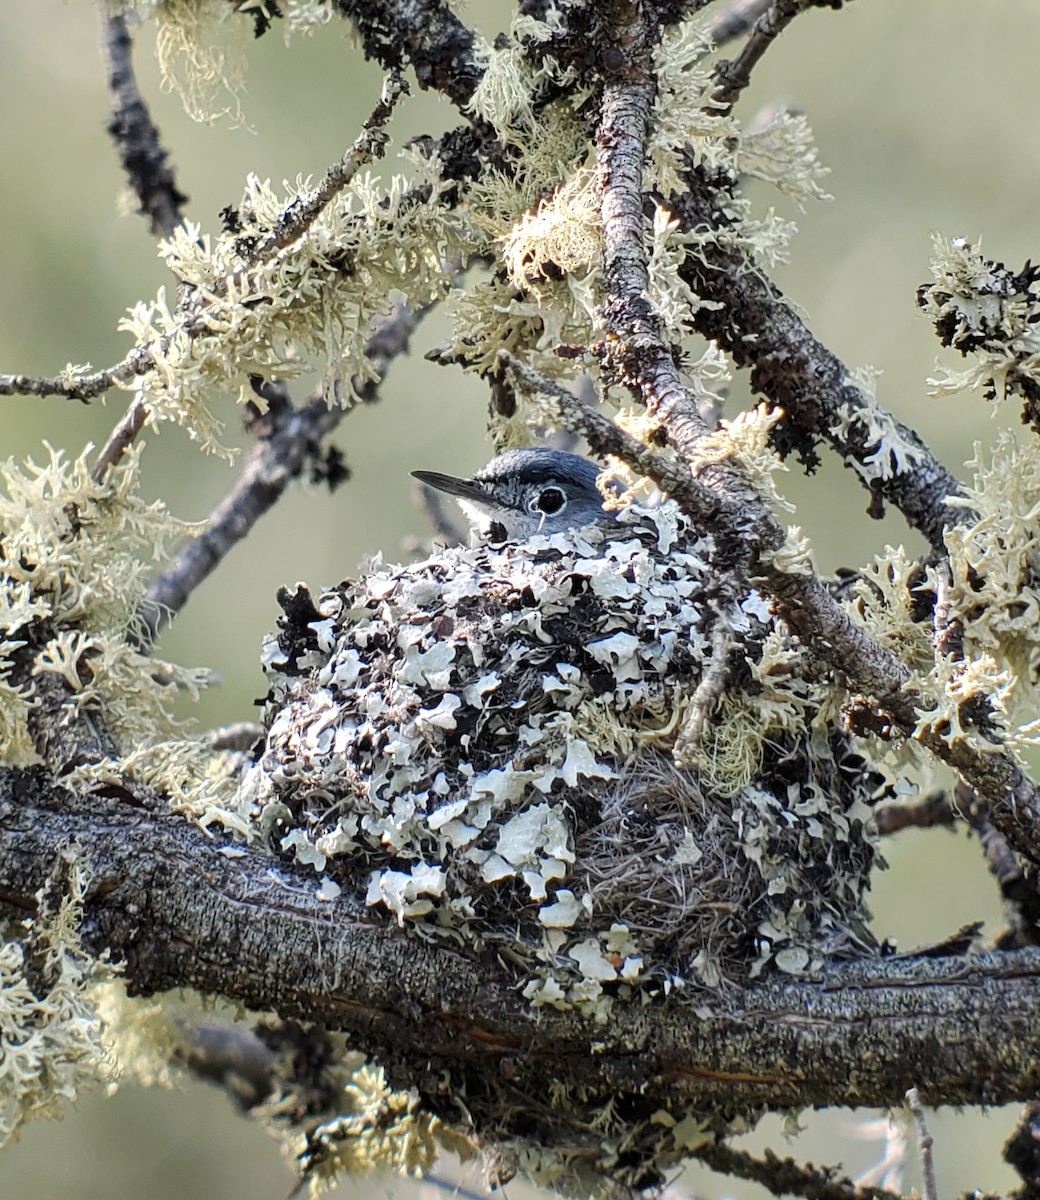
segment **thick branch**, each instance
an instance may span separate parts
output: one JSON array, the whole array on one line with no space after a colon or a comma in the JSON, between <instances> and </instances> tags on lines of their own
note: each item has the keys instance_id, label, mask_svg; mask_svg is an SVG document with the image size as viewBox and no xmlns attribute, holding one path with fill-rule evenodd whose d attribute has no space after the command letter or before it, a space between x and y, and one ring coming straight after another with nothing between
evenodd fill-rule
<instances>
[{"instance_id":1,"label":"thick branch","mask_svg":"<svg viewBox=\"0 0 1040 1200\"><path fill-rule=\"evenodd\" d=\"M1034 949L955 958L870 960L829 966L814 980L777 980L714 997L710 1016L681 997L652 1008L617 1004L609 1025L591 1023L580 1013L532 1009L499 959L474 959L421 940L344 895L332 902L316 899L314 878L289 875L264 852L248 847L230 859L199 829L115 785L81 796L44 784L36 775L0 772L0 899L28 913L59 849L72 847L89 879L81 929L86 950L123 962L128 988L146 994L183 985L262 1009L348 1031L394 1066L400 1081L428 1088L436 1105L444 1069L476 1078L507 1079L514 1094L546 1095L548 1081L562 1079L597 1098L612 1090L646 1107L678 1102L705 1113L809 1105L896 1105L915 1083L925 1103L998 1103L1030 1097L1040 1086L1040 951Z\"/></svg>"},{"instance_id":2,"label":"thick branch","mask_svg":"<svg viewBox=\"0 0 1040 1200\"><path fill-rule=\"evenodd\" d=\"M697 330L727 351L738 366L751 368L751 387L786 414L778 429L781 450L798 450L808 461L815 462L813 447L818 438L827 442L875 495L893 504L938 553L944 553L943 528L971 520L970 510L949 506L948 497L961 495L960 482L931 452L917 434L871 400L851 382L846 365L816 339L781 293L740 250L723 246L709 237L685 260L680 273L696 294L711 303L700 306L693 319ZM688 172L689 190L671 199L670 206L685 230L716 230L725 226L724 197L696 171ZM887 446L900 448L902 461L876 462L880 428L888 432Z\"/></svg>"}]
</instances>

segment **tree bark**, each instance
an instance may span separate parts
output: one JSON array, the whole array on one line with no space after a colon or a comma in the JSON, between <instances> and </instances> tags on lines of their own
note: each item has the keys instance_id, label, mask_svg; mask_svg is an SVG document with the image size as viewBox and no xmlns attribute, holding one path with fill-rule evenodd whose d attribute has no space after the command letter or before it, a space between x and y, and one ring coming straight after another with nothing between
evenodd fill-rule
<instances>
[{"instance_id":1,"label":"tree bark","mask_svg":"<svg viewBox=\"0 0 1040 1200\"><path fill-rule=\"evenodd\" d=\"M934 957L892 957L833 963L808 979L776 978L714 995L679 993L652 1005L616 1003L607 1024L596 1024L581 1012L532 1008L501 961L483 962L423 941L344 894L333 902L317 899L315 878L289 872L262 848L227 847L166 809L159 798L110 786L87 795L48 785L31 771L0 773L0 896L8 911L29 915L59 855L73 853L88 876L81 931L85 950L121 964L128 990L139 995L187 986L246 1006L343 1030L386 1065L395 1086L416 1086L435 1109L445 1109L444 1073L472 1096L508 1084L510 1093L544 1097L551 1082L569 1084L590 1103L609 1094L630 1098L643 1111L678 1104L708 1116L807 1106L899 1105L909 1085L917 1086L925 1103L999 1104L1031 1097L1040 1087L1040 949Z\"/></svg>"}]
</instances>

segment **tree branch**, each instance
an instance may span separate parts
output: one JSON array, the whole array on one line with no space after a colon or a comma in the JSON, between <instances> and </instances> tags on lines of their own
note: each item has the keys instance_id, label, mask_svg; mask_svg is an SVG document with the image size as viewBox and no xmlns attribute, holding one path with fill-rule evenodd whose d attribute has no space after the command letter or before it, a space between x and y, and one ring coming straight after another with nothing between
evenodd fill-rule
<instances>
[{"instance_id":1,"label":"tree branch","mask_svg":"<svg viewBox=\"0 0 1040 1200\"><path fill-rule=\"evenodd\" d=\"M761 1184L776 1196L798 1195L810 1200L901 1200L896 1194L880 1188L859 1186L833 1168L799 1164L790 1158L780 1158L767 1148L762 1158L757 1158L748 1153L723 1144L715 1144L698 1153L698 1158L713 1169L723 1174Z\"/></svg>"},{"instance_id":2,"label":"tree branch","mask_svg":"<svg viewBox=\"0 0 1040 1200\"><path fill-rule=\"evenodd\" d=\"M474 33L440 0L334 0L341 14L351 19L358 31L366 58L375 60L386 70L400 70L406 62L412 65L420 88L440 91L464 112L484 72L476 58Z\"/></svg>"},{"instance_id":3,"label":"tree branch","mask_svg":"<svg viewBox=\"0 0 1040 1200\"><path fill-rule=\"evenodd\" d=\"M35 773L0 771L0 898L9 909L30 915L58 851L70 846L88 881L81 923L82 944L91 955L109 951L135 995L186 986L254 1008L351 1032L362 1047L377 1051L400 1083L426 1090L434 1111L444 1111L443 1069L471 1080L471 1098L488 1097L495 1080L507 1080L510 1097L545 1095L548 1079L562 1080L598 1099L614 1091L642 1109L677 1103L706 1114L813 1105L897 1105L915 1080L924 1102L997 1104L1027 1098L1040 1088L1040 949L931 959L873 959L829 965L813 980L777 979L714 997L710 1015L700 1007L704 996L676 997L653 1008L618 1003L607 1026L590 1023L580 1010L557 1012L532 1008L502 960L477 960L404 932L346 892L333 902L317 899L314 876L289 873L263 850L238 846L232 859L202 831L167 811L160 797L110 784L83 795L48 785Z\"/></svg>"},{"instance_id":4,"label":"tree branch","mask_svg":"<svg viewBox=\"0 0 1040 1200\"><path fill-rule=\"evenodd\" d=\"M852 382L847 367L815 337L779 291L741 250L722 246L716 238L705 238L697 255L688 255L679 273L698 296L713 303L701 305L692 319L698 331L727 351L738 367L751 367L751 389L784 410L782 419L773 434L781 453L797 451L810 466L816 464L815 441L824 439L871 492L873 513L879 497L899 509L910 526L920 531L936 553L944 553L943 528L972 520L971 510L950 505L947 498L962 495L960 482L932 453L916 433L867 396ZM714 231L726 227L725 193L694 169L687 172L688 190L668 203L685 230Z\"/></svg>"},{"instance_id":5,"label":"tree branch","mask_svg":"<svg viewBox=\"0 0 1040 1200\"><path fill-rule=\"evenodd\" d=\"M107 130L115 141L124 170L139 201L139 213L148 216L152 233L157 236L169 236L182 220L182 207L189 199L177 187L174 173L167 161L167 154L160 144L159 132L139 91L132 61L133 44L123 12L112 10L111 2L105 0L103 45L108 71L108 85L113 99L113 112Z\"/></svg>"}]
</instances>

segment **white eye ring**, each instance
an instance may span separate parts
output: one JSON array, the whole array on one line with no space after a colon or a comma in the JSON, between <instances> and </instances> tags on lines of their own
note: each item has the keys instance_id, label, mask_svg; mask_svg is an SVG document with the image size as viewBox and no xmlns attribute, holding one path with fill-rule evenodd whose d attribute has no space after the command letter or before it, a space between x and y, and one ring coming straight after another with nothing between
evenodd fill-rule
<instances>
[{"instance_id":1,"label":"white eye ring","mask_svg":"<svg viewBox=\"0 0 1040 1200\"><path fill-rule=\"evenodd\" d=\"M543 518L547 516L553 516L563 512L567 504L567 498L562 489L551 485L542 489L529 500L529 511L540 514Z\"/></svg>"}]
</instances>

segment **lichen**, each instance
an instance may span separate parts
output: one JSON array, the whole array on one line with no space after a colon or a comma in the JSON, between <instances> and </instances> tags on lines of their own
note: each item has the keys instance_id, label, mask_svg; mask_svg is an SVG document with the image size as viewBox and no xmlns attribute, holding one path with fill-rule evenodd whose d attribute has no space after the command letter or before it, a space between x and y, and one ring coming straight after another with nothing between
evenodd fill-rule
<instances>
[{"instance_id":1,"label":"lichen","mask_svg":"<svg viewBox=\"0 0 1040 1200\"><path fill-rule=\"evenodd\" d=\"M9 941L0 945L0 1023L3 1051L0 1055L0 1144L15 1140L29 1119L59 1117L78 1096L109 1081L112 1066L101 1040L101 1022L95 1002L95 987L110 974L105 964L84 954L78 944L78 921L83 899L84 878L75 863L67 873L67 889L52 915L29 925L26 941Z\"/></svg>"},{"instance_id":2,"label":"lichen","mask_svg":"<svg viewBox=\"0 0 1040 1200\"><path fill-rule=\"evenodd\" d=\"M422 1108L416 1090L391 1088L383 1069L352 1047L345 1035L312 1027L287 1026L261 1019L255 1030L258 1040L273 1053L264 1071L268 1094L250 1108L250 1114L277 1140L304 1187L317 1197L344 1172L355 1175L384 1170L414 1176L424 1176L444 1150L466 1160L476 1154L475 1144L466 1135Z\"/></svg>"},{"instance_id":3,"label":"lichen","mask_svg":"<svg viewBox=\"0 0 1040 1200\"><path fill-rule=\"evenodd\" d=\"M936 234L933 241L932 283L919 288L918 305L934 323L942 344L956 349L968 362L961 371L944 366L928 381L937 397L980 388L986 398L1002 400L1016 395L1023 401L1023 420L1040 432L1040 335L1036 326L1040 312L1040 271L1028 261L1019 273L982 255L981 243L960 238L946 239Z\"/></svg>"},{"instance_id":4,"label":"lichen","mask_svg":"<svg viewBox=\"0 0 1040 1200\"><path fill-rule=\"evenodd\" d=\"M164 791L185 808L198 805L214 818L222 795L228 796L234 767L230 759L208 753L175 715L175 703L182 694L194 695L211 680L209 671L181 667L136 648L137 610L152 571L173 539L191 533L194 527L173 518L161 502L146 502L139 493L141 448L131 449L100 484L91 477L89 449L73 461L52 449L48 463L3 464L4 489L0 496L0 758L6 767L29 766L40 762L29 720L49 679L59 681L61 711L49 719L69 722L95 713L118 746L133 747L133 757L117 756L81 764L62 778L71 787L91 779L133 776Z\"/></svg>"},{"instance_id":5,"label":"lichen","mask_svg":"<svg viewBox=\"0 0 1040 1200\"><path fill-rule=\"evenodd\" d=\"M465 251L468 223L445 205L435 162L416 151L405 154L412 173L383 181L361 174L291 243L256 257L253 253L310 183L300 178L280 196L268 182L249 176L242 200L222 234L213 238L188 221L160 244L160 254L191 300L171 307L162 288L152 302L136 304L121 324L150 355L155 365L127 385L144 405L148 422L175 421L206 450L220 450L221 423L211 408L212 396L230 393L242 400L256 398L250 382L257 376L291 378L314 366L323 371L326 398L348 405L355 395L352 381L375 377L364 351L374 320L392 311L394 294L405 291L414 305L442 297L450 282L443 264Z\"/></svg>"}]
</instances>

